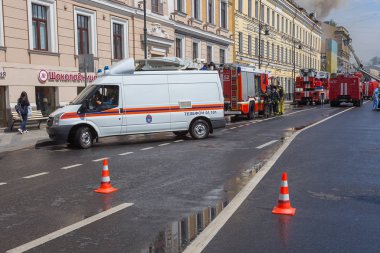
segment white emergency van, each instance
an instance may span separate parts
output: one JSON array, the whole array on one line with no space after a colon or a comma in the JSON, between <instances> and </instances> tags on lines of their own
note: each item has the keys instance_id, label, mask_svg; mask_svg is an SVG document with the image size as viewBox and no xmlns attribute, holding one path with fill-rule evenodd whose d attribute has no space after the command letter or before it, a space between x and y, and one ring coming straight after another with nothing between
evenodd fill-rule
<instances>
[{"instance_id":1,"label":"white emergency van","mask_svg":"<svg viewBox=\"0 0 380 253\"><path fill-rule=\"evenodd\" d=\"M191 66L186 65L179 58L157 58L138 62L137 68L133 59L125 59L109 69L105 67L104 75L98 78L93 84L88 86L68 105L58 109L50 115L47 124L47 131L51 139L65 141L82 148L88 148L92 146L94 139L110 136L164 132L170 131L179 136L183 136L189 133L195 139L201 139L205 138L216 129L225 127L223 94L220 79L217 71L188 70Z\"/></svg>"}]
</instances>

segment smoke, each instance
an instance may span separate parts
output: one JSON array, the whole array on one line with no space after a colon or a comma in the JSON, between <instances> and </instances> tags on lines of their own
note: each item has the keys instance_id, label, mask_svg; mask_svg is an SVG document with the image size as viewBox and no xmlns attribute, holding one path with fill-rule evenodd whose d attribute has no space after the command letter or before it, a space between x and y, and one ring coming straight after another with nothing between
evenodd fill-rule
<instances>
[{"instance_id":1,"label":"smoke","mask_svg":"<svg viewBox=\"0 0 380 253\"><path fill-rule=\"evenodd\" d=\"M302 7L306 9L309 12L316 12L317 14L317 18L323 18L327 17L332 10L339 7L345 1L341 0L297 0L296 2Z\"/></svg>"}]
</instances>

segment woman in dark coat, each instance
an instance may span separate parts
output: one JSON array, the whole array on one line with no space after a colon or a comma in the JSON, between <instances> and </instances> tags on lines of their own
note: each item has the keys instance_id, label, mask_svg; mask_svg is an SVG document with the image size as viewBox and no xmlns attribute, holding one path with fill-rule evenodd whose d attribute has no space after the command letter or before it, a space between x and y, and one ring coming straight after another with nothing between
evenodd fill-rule
<instances>
[{"instance_id":1,"label":"woman in dark coat","mask_svg":"<svg viewBox=\"0 0 380 253\"><path fill-rule=\"evenodd\" d=\"M18 129L18 130L21 134L29 132L26 130L26 126L28 117L28 108L30 105L27 94L24 90L21 94L19 99L18 100L19 110L19 114L22 119L21 128Z\"/></svg>"}]
</instances>

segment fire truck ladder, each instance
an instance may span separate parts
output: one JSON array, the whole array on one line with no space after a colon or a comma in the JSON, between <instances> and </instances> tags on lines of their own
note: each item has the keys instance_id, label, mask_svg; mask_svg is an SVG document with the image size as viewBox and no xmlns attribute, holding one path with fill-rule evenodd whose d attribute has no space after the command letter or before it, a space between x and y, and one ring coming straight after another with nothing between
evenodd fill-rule
<instances>
[{"instance_id":1,"label":"fire truck ladder","mask_svg":"<svg viewBox=\"0 0 380 253\"><path fill-rule=\"evenodd\" d=\"M347 46L354 57L357 64L357 66L353 66L356 70L361 72L365 76L370 79L372 78L373 79L380 82L380 78L379 77L372 74L365 70L362 63L361 62L359 58L356 54L351 44L352 40L353 39L347 39L349 40L344 40L344 44Z\"/></svg>"}]
</instances>

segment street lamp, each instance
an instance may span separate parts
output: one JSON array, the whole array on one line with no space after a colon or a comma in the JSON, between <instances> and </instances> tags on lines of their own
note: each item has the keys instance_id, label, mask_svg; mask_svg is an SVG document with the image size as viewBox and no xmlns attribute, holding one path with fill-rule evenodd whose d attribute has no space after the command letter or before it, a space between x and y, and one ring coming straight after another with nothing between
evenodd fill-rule
<instances>
[{"instance_id":1,"label":"street lamp","mask_svg":"<svg viewBox=\"0 0 380 253\"><path fill-rule=\"evenodd\" d=\"M262 13L262 1L260 0L259 3L259 49L259 60L258 58L259 69L261 69L261 32L264 26L264 35L269 35L269 26L267 25L262 24L262 22L261 18L263 14Z\"/></svg>"},{"instance_id":2,"label":"street lamp","mask_svg":"<svg viewBox=\"0 0 380 253\"><path fill-rule=\"evenodd\" d=\"M144 27L143 32L144 30L144 59L147 60L147 34L146 17L146 0L143 0L144 17Z\"/></svg>"}]
</instances>

